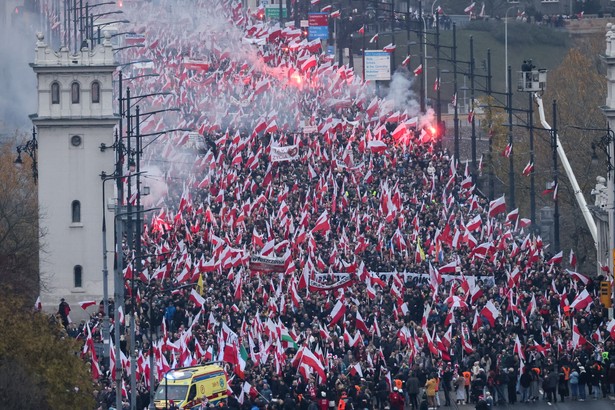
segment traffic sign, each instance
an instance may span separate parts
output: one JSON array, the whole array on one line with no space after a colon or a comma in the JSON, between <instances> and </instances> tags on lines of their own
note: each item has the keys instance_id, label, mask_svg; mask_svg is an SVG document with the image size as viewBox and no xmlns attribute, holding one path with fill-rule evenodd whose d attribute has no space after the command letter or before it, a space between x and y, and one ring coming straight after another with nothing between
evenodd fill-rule
<instances>
[{"instance_id":1,"label":"traffic sign","mask_svg":"<svg viewBox=\"0 0 615 410\"><path fill-rule=\"evenodd\" d=\"M279 19L280 17L280 9L279 4L273 4L269 5L265 5L265 15L267 18L274 19ZM282 8L282 14L283 18L287 18L288 17L287 13L287 9L284 5Z\"/></svg>"},{"instance_id":2,"label":"traffic sign","mask_svg":"<svg viewBox=\"0 0 615 410\"><path fill-rule=\"evenodd\" d=\"M365 50L364 54L365 76L365 80L383 81L387 81L391 79L391 70L390 53L384 51L374 50Z\"/></svg>"}]
</instances>

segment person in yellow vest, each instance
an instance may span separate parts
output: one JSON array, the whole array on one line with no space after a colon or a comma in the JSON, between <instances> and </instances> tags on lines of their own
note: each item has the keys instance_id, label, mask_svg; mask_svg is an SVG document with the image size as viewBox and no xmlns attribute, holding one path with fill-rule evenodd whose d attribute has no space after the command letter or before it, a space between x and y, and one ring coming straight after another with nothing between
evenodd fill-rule
<instances>
[{"instance_id":1,"label":"person in yellow vest","mask_svg":"<svg viewBox=\"0 0 615 410\"><path fill-rule=\"evenodd\" d=\"M425 385L425 393L427 397L428 405L430 409L434 409L437 408L435 399L437 386L437 380L435 376L436 375L431 375L431 376L427 381Z\"/></svg>"}]
</instances>

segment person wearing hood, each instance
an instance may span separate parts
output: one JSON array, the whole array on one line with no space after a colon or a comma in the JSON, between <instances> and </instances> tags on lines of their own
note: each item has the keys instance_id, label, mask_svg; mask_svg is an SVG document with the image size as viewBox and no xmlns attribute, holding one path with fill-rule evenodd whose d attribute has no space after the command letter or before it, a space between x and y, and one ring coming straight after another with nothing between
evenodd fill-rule
<instances>
[{"instance_id":1,"label":"person wearing hood","mask_svg":"<svg viewBox=\"0 0 615 410\"><path fill-rule=\"evenodd\" d=\"M578 399L579 393L579 373L575 367L571 372L570 375L569 382L571 394L571 398L574 402Z\"/></svg>"},{"instance_id":2,"label":"person wearing hood","mask_svg":"<svg viewBox=\"0 0 615 410\"><path fill-rule=\"evenodd\" d=\"M586 397L586 386L590 380L589 376L584 367L585 366L579 366L579 381L578 385L579 393L579 401L585 401Z\"/></svg>"}]
</instances>

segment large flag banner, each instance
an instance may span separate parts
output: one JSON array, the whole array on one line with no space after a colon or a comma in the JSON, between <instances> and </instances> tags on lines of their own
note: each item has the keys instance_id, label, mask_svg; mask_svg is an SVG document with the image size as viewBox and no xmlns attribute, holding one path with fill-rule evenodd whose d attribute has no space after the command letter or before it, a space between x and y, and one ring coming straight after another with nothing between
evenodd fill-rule
<instances>
[{"instance_id":1,"label":"large flag banner","mask_svg":"<svg viewBox=\"0 0 615 410\"><path fill-rule=\"evenodd\" d=\"M269 257L257 255L253 255L250 259L249 266L250 270L254 271L267 272L285 272L285 259L283 258Z\"/></svg>"},{"instance_id":2,"label":"large flag banner","mask_svg":"<svg viewBox=\"0 0 615 410\"><path fill-rule=\"evenodd\" d=\"M311 279L309 283L309 291L330 291L342 288L346 288L352 284L354 280L350 275L340 278L332 283L326 283Z\"/></svg>"},{"instance_id":3,"label":"large flag banner","mask_svg":"<svg viewBox=\"0 0 615 410\"><path fill-rule=\"evenodd\" d=\"M291 146L287 146L283 147L277 146L271 146L271 161L274 162L293 161L299 158L299 150L297 145L293 145Z\"/></svg>"}]
</instances>

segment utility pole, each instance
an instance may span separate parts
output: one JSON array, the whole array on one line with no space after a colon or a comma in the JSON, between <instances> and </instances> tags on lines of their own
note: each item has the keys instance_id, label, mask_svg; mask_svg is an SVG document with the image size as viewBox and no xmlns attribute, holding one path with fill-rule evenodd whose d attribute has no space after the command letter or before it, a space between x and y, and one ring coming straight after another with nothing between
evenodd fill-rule
<instances>
[{"instance_id":1,"label":"utility pole","mask_svg":"<svg viewBox=\"0 0 615 410\"><path fill-rule=\"evenodd\" d=\"M489 48L487 51L487 94L489 101L489 105L490 115L488 136L489 140L488 146L489 152L489 199L493 200L495 196L494 177L493 147L493 135L492 130L493 120L491 115L492 113L491 102L492 90L492 86L491 79L492 81L491 64L491 52Z\"/></svg>"},{"instance_id":2,"label":"utility pole","mask_svg":"<svg viewBox=\"0 0 615 410\"><path fill-rule=\"evenodd\" d=\"M535 159L534 146L534 136L533 131L534 127L533 118L533 93L528 93L529 98L528 115L529 132L530 158L530 162L533 166L530 175L530 207L531 229L534 233L536 229L536 215L535 192L535 178L534 163Z\"/></svg>"},{"instance_id":3,"label":"utility pole","mask_svg":"<svg viewBox=\"0 0 615 410\"><path fill-rule=\"evenodd\" d=\"M475 108L474 104L475 98L475 84L474 69L475 71L474 57L473 36L470 36L470 85L471 103L470 107L471 113L471 147L472 169L472 181L476 184L478 170L477 169L477 156L475 116Z\"/></svg>"},{"instance_id":4,"label":"utility pole","mask_svg":"<svg viewBox=\"0 0 615 410\"><path fill-rule=\"evenodd\" d=\"M560 250L560 237L558 194L558 173L557 150L557 105L556 100L553 100L553 125L551 133L552 133L552 150L554 187L553 185L554 193L553 197L554 203L554 253L558 253Z\"/></svg>"},{"instance_id":5,"label":"utility pole","mask_svg":"<svg viewBox=\"0 0 615 410\"><path fill-rule=\"evenodd\" d=\"M458 110L458 84L457 73L458 75L457 66L457 53L456 30L456 25L457 24L453 23L453 47L452 51L453 61L454 91L454 150L455 160L459 163L460 157L459 125Z\"/></svg>"},{"instance_id":6,"label":"utility pole","mask_svg":"<svg viewBox=\"0 0 615 410\"><path fill-rule=\"evenodd\" d=\"M437 116L437 120L438 128L440 128L442 123L441 102L441 95L440 72L440 40L439 17L439 13L436 13L436 49L436 77L435 81L437 81L436 96Z\"/></svg>"},{"instance_id":7,"label":"utility pole","mask_svg":"<svg viewBox=\"0 0 615 410\"><path fill-rule=\"evenodd\" d=\"M515 189L514 166L514 158L513 135L513 126L512 119L513 121L512 102L512 86L511 82L512 78L511 71L511 67L509 64L507 73L508 79L507 101L508 123L508 143L512 149L509 155L509 206L510 206L509 210L513 210L516 208L515 203Z\"/></svg>"}]
</instances>

